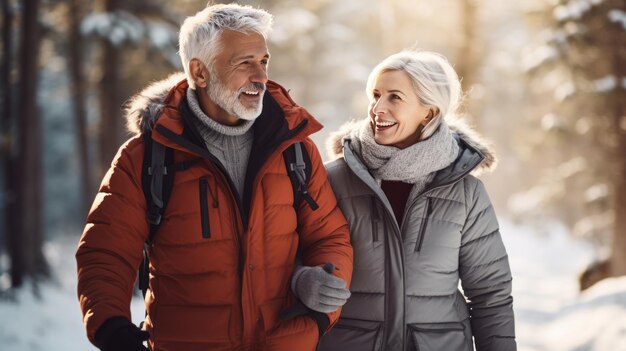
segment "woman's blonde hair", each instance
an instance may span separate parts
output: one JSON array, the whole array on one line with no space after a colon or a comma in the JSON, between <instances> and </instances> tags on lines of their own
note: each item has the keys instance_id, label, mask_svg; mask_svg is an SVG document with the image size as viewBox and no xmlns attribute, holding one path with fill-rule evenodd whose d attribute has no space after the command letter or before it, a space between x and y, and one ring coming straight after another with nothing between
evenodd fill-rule
<instances>
[{"instance_id":1,"label":"woman's blonde hair","mask_svg":"<svg viewBox=\"0 0 626 351\"><path fill-rule=\"evenodd\" d=\"M461 85L457 74L446 58L442 55L434 52L406 50L387 57L375 67L369 75L366 87L366 92L369 98L373 99L372 93L374 84L379 75L385 72L399 70L407 73L412 82L416 94L421 104L435 108L431 121L422 130L419 140L424 140L431 136L446 117L455 114L460 103L461 95Z\"/></svg>"}]
</instances>

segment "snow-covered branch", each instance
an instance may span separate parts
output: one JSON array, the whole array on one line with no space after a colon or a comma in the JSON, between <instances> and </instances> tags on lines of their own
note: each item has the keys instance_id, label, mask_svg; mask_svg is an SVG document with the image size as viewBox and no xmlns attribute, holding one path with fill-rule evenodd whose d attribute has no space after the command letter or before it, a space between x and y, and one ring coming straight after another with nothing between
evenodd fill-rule
<instances>
[{"instance_id":1,"label":"snow-covered branch","mask_svg":"<svg viewBox=\"0 0 626 351\"><path fill-rule=\"evenodd\" d=\"M171 49L175 50L177 39L177 29L167 22L150 20L143 20L126 11L118 11L109 13L93 13L85 17L81 24L81 33L84 35L95 35L106 39L114 45L118 47L124 44L136 44L145 39L149 42L152 47L163 50Z\"/></svg>"},{"instance_id":2,"label":"snow-covered branch","mask_svg":"<svg viewBox=\"0 0 626 351\"><path fill-rule=\"evenodd\" d=\"M564 101L576 95L577 91L577 89L575 85L572 81L568 81L559 85L556 89L554 95L555 99L560 102Z\"/></svg>"},{"instance_id":3,"label":"snow-covered branch","mask_svg":"<svg viewBox=\"0 0 626 351\"><path fill-rule=\"evenodd\" d=\"M607 75L590 83L592 84L591 88L591 92L600 93L608 93L613 91L618 88L618 79L613 75Z\"/></svg>"},{"instance_id":4,"label":"snow-covered branch","mask_svg":"<svg viewBox=\"0 0 626 351\"><path fill-rule=\"evenodd\" d=\"M610 21L610 22L614 23L619 24L625 29L626 29L626 12L620 10L614 9L608 12L608 17Z\"/></svg>"},{"instance_id":5,"label":"snow-covered branch","mask_svg":"<svg viewBox=\"0 0 626 351\"><path fill-rule=\"evenodd\" d=\"M142 22L135 16L125 11L117 11L109 13L94 13L86 16L81 24L81 32L85 35L95 35L109 40L113 45L118 46L125 43L137 43L144 37L144 27Z\"/></svg>"},{"instance_id":6,"label":"snow-covered branch","mask_svg":"<svg viewBox=\"0 0 626 351\"><path fill-rule=\"evenodd\" d=\"M580 19L586 14L594 7L602 3L604 0L570 0L568 3L558 6L553 10L553 15L556 20L560 22L571 21L575 21Z\"/></svg>"},{"instance_id":7,"label":"snow-covered branch","mask_svg":"<svg viewBox=\"0 0 626 351\"><path fill-rule=\"evenodd\" d=\"M532 71L549 62L557 60L560 56L559 52L555 47L548 45L542 45L533 50L532 52L524 56L522 62L523 69L527 72Z\"/></svg>"}]
</instances>

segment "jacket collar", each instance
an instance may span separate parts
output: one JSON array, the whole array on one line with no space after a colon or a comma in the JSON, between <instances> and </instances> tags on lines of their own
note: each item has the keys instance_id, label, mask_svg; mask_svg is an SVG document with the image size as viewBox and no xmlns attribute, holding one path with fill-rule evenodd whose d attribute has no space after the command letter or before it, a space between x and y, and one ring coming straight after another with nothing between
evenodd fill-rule
<instances>
[{"instance_id":1,"label":"jacket collar","mask_svg":"<svg viewBox=\"0 0 626 351\"><path fill-rule=\"evenodd\" d=\"M181 112L181 105L186 103L186 93L188 84L183 73L177 73L165 79L152 84L129 100L126 110L127 127L131 133L138 134L149 130L153 131L153 138L167 146L196 154L197 153L179 145L159 131L165 128L176 135L189 135L185 130L190 128L189 123L185 123L185 117ZM268 81L266 93L264 97L264 107L262 113L255 121L253 128L255 132L255 147L263 147L267 146L275 148L281 145L285 148L290 144L304 139L322 128L321 124L303 108L296 104L285 89L276 82Z\"/></svg>"},{"instance_id":2,"label":"jacket collar","mask_svg":"<svg viewBox=\"0 0 626 351\"><path fill-rule=\"evenodd\" d=\"M138 133L150 131L154 140L168 147L194 155L210 159L225 173L223 165L204 147L193 124L189 119L193 117L186 100L187 82L183 74L178 74L150 86L130 100L127 111L127 125L131 132ZM236 200L242 215L243 227L247 228L248 218L250 211L252 192L258 175L264 173L270 156L279 155L291 144L301 141L322 128L321 124L303 108L297 105L282 86L272 81L268 81L261 114L253 123L254 137L251 153L249 157L244 186L243 201ZM235 193L234 186L229 184ZM177 83L176 78L182 78Z\"/></svg>"},{"instance_id":3,"label":"jacket collar","mask_svg":"<svg viewBox=\"0 0 626 351\"><path fill-rule=\"evenodd\" d=\"M468 143L458 135L454 135L455 138L459 144L460 150L459 154L454 162L447 167L437 172L432 182L426 187L425 191L444 185L454 183L476 170L485 160L485 156L472 145ZM369 172L362 172L367 169L363 162L358 155L354 153L350 145L351 140L345 139L343 146L343 155L348 165L361 179L370 178L375 182Z\"/></svg>"},{"instance_id":4,"label":"jacket collar","mask_svg":"<svg viewBox=\"0 0 626 351\"><path fill-rule=\"evenodd\" d=\"M453 169L456 163L457 165L456 170L466 173L462 166L471 167L471 173L476 176L486 172L493 171L497 165L497 157L490 142L485 139L460 119L447 119L446 122L450 128L458 142L461 149L459 157L452 165ZM330 159L335 159L345 155L344 148L350 144L345 142L350 140L350 136L355 128L359 128L360 121L350 121L341 126L338 131L331 133L326 142L327 153ZM483 156L478 164L471 162L474 154ZM457 164L462 161L468 161L465 163ZM460 160L461 156L464 159Z\"/></svg>"}]
</instances>

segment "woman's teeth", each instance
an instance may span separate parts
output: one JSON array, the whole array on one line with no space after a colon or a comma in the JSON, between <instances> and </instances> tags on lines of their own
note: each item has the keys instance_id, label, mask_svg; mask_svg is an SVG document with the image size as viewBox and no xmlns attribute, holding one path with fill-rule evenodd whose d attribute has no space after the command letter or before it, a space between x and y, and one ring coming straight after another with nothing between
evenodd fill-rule
<instances>
[{"instance_id":1,"label":"woman's teeth","mask_svg":"<svg viewBox=\"0 0 626 351\"><path fill-rule=\"evenodd\" d=\"M376 127L387 127L392 126L398 123L394 122L390 122L382 121L380 122L376 122Z\"/></svg>"}]
</instances>

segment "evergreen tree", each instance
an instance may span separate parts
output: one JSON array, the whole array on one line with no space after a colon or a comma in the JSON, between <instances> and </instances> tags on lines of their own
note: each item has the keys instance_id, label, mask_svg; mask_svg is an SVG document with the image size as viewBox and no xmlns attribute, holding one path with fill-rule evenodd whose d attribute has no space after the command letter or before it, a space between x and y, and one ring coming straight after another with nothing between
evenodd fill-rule
<instances>
[{"instance_id":1,"label":"evergreen tree","mask_svg":"<svg viewBox=\"0 0 626 351\"><path fill-rule=\"evenodd\" d=\"M626 50L626 2L619 0L563 0L536 13L531 18L545 28L541 33L541 41L526 59L527 68L533 79L533 86L541 95L551 91L554 100L541 122L543 130L538 142L545 161L558 162L545 177L544 183L533 191L551 205L550 210L559 215L579 234L593 240L607 256L602 275L615 276L626 274L626 172Z\"/></svg>"}]
</instances>

